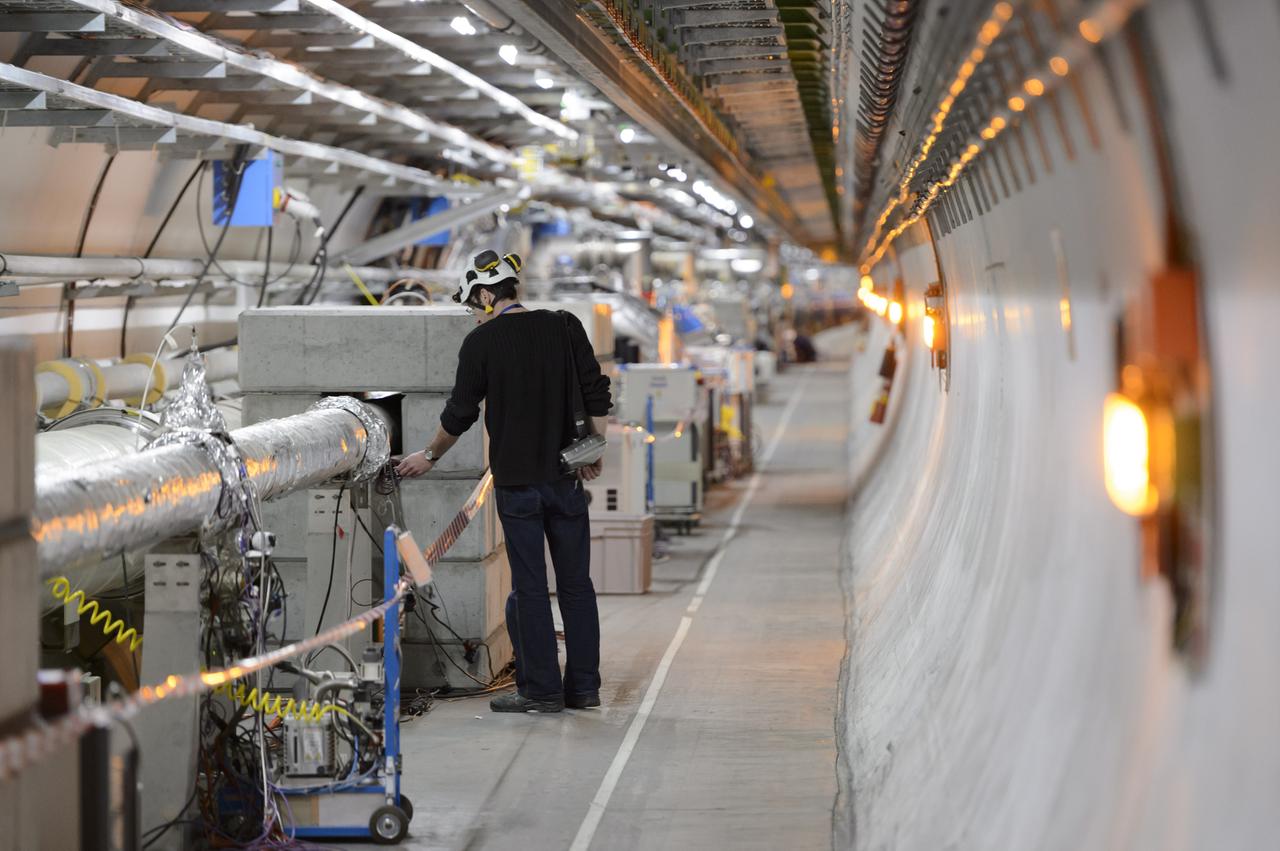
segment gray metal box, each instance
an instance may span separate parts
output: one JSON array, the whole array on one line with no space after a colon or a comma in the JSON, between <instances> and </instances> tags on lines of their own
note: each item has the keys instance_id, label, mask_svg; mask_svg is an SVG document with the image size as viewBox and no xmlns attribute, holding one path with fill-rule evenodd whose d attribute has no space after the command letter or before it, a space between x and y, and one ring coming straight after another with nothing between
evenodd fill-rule
<instances>
[{"instance_id":1,"label":"gray metal box","mask_svg":"<svg viewBox=\"0 0 1280 851\"><path fill-rule=\"evenodd\" d=\"M246 310L239 317L240 384L243 391L317 391L331 393L387 390L391 391L446 392L451 389L455 376L458 350L465 336L475 327L475 320L460 307L391 308L354 306L350 307L279 307Z\"/></svg>"},{"instance_id":2,"label":"gray metal box","mask_svg":"<svg viewBox=\"0 0 1280 851\"><path fill-rule=\"evenodd\" d=\"M447 528L472 492L478 480L466 479L403 479L400 484L401 503L405 523L419 544L425 548ZM485 502L467 528L444 557L452 561L477 561L485 559L497 550L503 539L494 500L491 496Z\"/></svg>"},{"instance_id":3,"label":"gray metal box","mask_svg":"<svg viewBox=\"0 0 1280 851\"><path fill-rule=\"evenodd\" d=\"M471 427L436 465L428 478L450 478L467 477L478 478L488 466L488 439L484 424L482 407L480 419ZM444 395L415 394L406 394L403 400L401 412L402 443L405 454L424 449L434 436L440 424L440 415L448 398Z\"/></svg>"}]
</instances>

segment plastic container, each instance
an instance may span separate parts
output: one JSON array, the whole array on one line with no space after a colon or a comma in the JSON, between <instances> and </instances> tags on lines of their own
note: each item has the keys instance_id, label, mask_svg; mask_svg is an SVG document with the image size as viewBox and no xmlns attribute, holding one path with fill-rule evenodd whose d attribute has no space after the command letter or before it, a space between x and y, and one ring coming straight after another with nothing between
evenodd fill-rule
<instances>
[{"instance_id":1,"label":"plastic container","mask_svg":"<svg viewBox=\"0 0 1280 851\"><path fill-rule=\"evenodd\" d=\"M603 518L593 517L591 523L591 559L590 574L597 594L638 594L647 593L651 585L654 530L654 515L626 516L610 514ZM549 551L547 557L548 582L551 593L556 592L555 577Z\"/></svg>"}]
</instances>

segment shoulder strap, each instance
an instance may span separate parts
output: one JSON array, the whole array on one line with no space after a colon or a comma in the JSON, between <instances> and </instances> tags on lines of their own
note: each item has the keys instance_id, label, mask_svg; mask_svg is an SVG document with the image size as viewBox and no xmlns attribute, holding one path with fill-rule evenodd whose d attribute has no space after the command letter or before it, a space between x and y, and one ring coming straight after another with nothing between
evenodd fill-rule
<instances>
[{"instance_id":1,"label":"shoulder strap","mask_svg":"<svg viewBox=\"0 0 1280 851\"><path fill-rule=\"evenodd\" d=\"M574 432L574 439L583 439L589 435L579 372L574 347L574 343L569 324L569 312L561 310L557 312L561 319L565 334L566 358L566 388L570 419Z\"/></svg>"}]
</instances>

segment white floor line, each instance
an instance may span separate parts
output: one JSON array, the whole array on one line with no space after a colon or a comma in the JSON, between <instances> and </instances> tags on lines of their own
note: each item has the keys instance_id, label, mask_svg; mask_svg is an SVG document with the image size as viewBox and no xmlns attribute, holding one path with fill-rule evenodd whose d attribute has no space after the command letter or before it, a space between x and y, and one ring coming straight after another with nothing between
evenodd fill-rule
<instances>
[{"instance_id":1,"label":"white floor line","mask_svg":"<svg viewBox=\"0 0 1280 851\"><path fill-rule=\"evenodd\" d=\"M664 684L671 666L691 627L693 614L697 612L717 572L728 544L736 534L746 510L760 484L763 471L771 460L797 407L807 381L807 376L796 388L783 413L773 437L759 463L722 539L710 560L693 598L658 666L639 707L570 847L570 851L588 850L619 780L631 756Z\"/></svg>"}]
</instances>

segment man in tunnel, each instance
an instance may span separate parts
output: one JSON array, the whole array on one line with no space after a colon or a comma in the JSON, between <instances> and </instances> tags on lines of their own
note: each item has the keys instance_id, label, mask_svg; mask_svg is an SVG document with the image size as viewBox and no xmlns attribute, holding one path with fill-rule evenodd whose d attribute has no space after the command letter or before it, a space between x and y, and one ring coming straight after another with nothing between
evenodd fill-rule
<instances>
[{"instance_id":1,"label":"man in tunnel","mask_svg":"<svg viewBox=\"0 0 1280 851\"><path fill-rule=\"evenodd\" d=\"M507 601L507 624L515 654L517 693L495 697L489 705L496 712L547 712L599 706L599 623L595 592L589 573L590 537L587 501L582 482L601 475L602 460L571 474L563 470L560 454L572 438L573 381L580 386L581 400L595 434L605 434L611 384L602 373L580 320L565 312L525 309L517 300L521 259L487 250L475 257L453 299L477 316L478 325L462 343L454 388L442 414L440 426L428 447L405 457L396 470L403 476L423 476L478 418L483 400L497 508L505 536L513 590ZM548 543L556 577L558 601L564 624L567 661L561 678L546 573L545 555Z\"/></svg>"}]
</instances>

